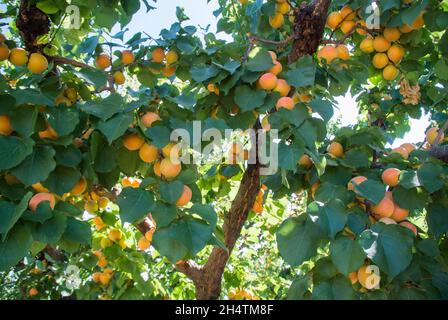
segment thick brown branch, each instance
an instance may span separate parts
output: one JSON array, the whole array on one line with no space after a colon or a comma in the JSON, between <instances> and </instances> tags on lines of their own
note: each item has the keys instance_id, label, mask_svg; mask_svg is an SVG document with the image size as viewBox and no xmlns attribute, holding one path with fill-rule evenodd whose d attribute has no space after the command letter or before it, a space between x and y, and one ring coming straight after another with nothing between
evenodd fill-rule
<instances>
[{"instance_id":1,"label":"thick brown branch","mask_svg":"<svg viewBox=\"0 0 448 320\"><path fill-rule=\"evenodd\" d=\"M94 69L93 67L89 65L72 59L59 56L50 56L49 59L53 61L55 64L60 65L71 65L76 67L90 69Z\"/></svg>"}]
</instances>

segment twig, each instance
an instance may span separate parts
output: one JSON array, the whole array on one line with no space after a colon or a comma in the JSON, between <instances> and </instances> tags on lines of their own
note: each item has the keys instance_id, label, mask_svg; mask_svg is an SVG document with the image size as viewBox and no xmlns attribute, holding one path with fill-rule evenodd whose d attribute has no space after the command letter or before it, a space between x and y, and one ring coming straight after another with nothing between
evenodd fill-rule
<instances>
[{"instance_id":1,"label":"twig","mask_svg":"<svg viewBox=\"0 0 448 320\"><path fill-rule=\"evenodd\" d=\"M49 56L49 57L55 64L60 65L70 65L81 68L94 69L93 67L89 65L72 59L59 56Z\"/></svg>"}]
</instances>

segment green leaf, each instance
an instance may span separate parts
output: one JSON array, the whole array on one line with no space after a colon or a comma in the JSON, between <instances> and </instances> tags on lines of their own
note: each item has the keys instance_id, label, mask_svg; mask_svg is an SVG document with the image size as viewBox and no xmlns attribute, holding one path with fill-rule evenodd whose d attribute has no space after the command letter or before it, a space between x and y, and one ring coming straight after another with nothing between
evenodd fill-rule
<instances>
[{"instance_id":1,"label":"green leaf","mask_svg":"<svg viewBox=\"0 0 448 320\"><path fill-rule=\"evenodd\" d=\"M377 181L369 179L357 185L354 183L356 193L360 196L365 198L371 201L375 204L377 204L384 198L386 190L384 185L378 181Z\"/></svg>"},{"instance_id":2,"label":"green leaf","mask_svg":"<svg viewBox=\"0 0 448 320\"><path fill-rule=\"evenodd\" d=\"M368 154L363 149L359 148L353 148L355 149L350 149L344 156L344 157L341 162L344 165L351 168L366 168L370 166L370 163Z\"/></svg>"},{"instance_id":3,"label":"green leaf","mask_svg":"<svg viewBox=\"0 0 448 320\"><path fill-rule=\"evenodd\" d=\"M300 265L305 261L311 258L317 254L318 242L318 236L319 234L314 224L302 217L290 218L285 220L280 226L276 234L278 250L283 259L292 266L296 266Z\"/></svg>"},{"instance_id":4,"label":"green leaf","mask_svg":"<svg viewBox=\"0 0 448 320\"><path fill-rule=\"evenodd\" d=\"M48 188L51 192L55 193L61 196L65 193L69 193L79 180L80 180L81 176L80 172L74 168L61 166L57 166L55 170L51 173L46 181L44 181L43 185Z\"/></svg>"},{"instance_id":5,"label":"green leaf","mask_svg":"<svg viewBox=\"0 0 448 320\"><path fill-rule=\"evenodd\" d=\"M448 64L443 60L439 60L435 65L434 67L436 76L440 78L440 79L447 80L448 82Z\"/></svg>"},{"instance_id":6,"label":"green leaf","mask_svg":"<svg viewBox=\"0 0 448 320\"><path fill-rule=\"evenodd\" d=\"M279 167L283 169L290 170L294 170L297 168L297 164L300 158L304 152L304 146L298 142L293 144L287 145L283 142L281 142L278 147L278 155Z\"/></svg>"},{"instance_id":7,"label":"green leaf","mask_svg":"<svg viewBox=\"0 0 448 320\"><path fill-rule=\"evenodd\" d=\"M175 204L182 194L184 189L184 185L182 182L178 181L175 181L171 182L162 182L159 187L160 194L163 200L171 204Z\"/></svg>"},{"instance_id":8,"label":"green leaf","mask_svg":"<svg viewBox=\"0 0 448 320\"><path fill-rule=\"evenodd\" d=\"M60 239L64 233L67 226L67 217L62 214L55 213L53 217L42 224L38 224L32 229L33 239L43 243L56 244Z\"/></svg>"},{"instance_id":9,"label":"green leaf","mask_svg":"<svg viewBox=\"0 0 448 320\"><path fill-rule=\"evenodd\" d=\"M309 283L310 281L309 277L304 276L298 278L293 281L290 287L286 296L287 301L288 300L300 300L304 299L305 292L306 293L309 289Z\"/></svg>"},{"instance_id":10,"label":"green leaf","mask_svg":"<svg viewBox=\"0 0 448 320\"><path fill-rule=\"evenodd\" d=\"M79 77L84 80L88 83L94 86L98 89L100 89L107 85L107 73L101 70L93 69L82 68L78 71L74 70L72 71Z\"/></svg>"},{"instance_id":11,"label":"green leaf","mask_svg":"<svg viewBox=\"0 0 448 320\"><path fill-rule=\"evenodd\" d=\"M352 272L358 270L363 264L366 256L364 252L359 243L347 237L343 236L338 236L335 241L330 244L331 259L336 266L340 272L347 276Z\"/></svg>"},{"instance_id":12,"label":"green leaf","mask_svg":"<svg viewBox=\"0 0 448 320\"><path fill-rule=\"evenodd\" d=\"M402 208L408 209L411 211L420 210L425 208L429 200L429 194L421 188L406 189L400 186L398 186L393 189L393 198L396 203Z\"/></svg>"},{"instance_id":13,"label":"green leaf","mask_svg":"<svg viewBox=\"0 0 448 320\"><path fill-rule=\"evenodd\" d=\"M36 6L39 9L43 12L47 14L54 14L58 12L60 10L53 0L45 0L37 3Z\"/></svg>"},{"instance_id":14,"label":"green leaf","mask_svg":"<svg viewBox=\"0 0 448 320\"><path fill-rule=\"evenodd\" d=\"M339 275L329 281L322 282L318 284L313 288L312 299L317 300L354 300L356 295L352 285L348 279L341 275Z\"/></svg>"},{"instance_id":15,"label":"green leaf","mask_svg":"<svg viewBox=\"0 0 448 320\"><path fill-rule=\"evenodd\" d=\"M429 193L433 193L439 190L444 187L444 182L441 177L443 173L443 167L437 164L429 162L423 164L417 171L418 180L422 185Z\"/></svg>"},{"instance_id":16,"label":"green leaf","mask_svg":"<svg viewBox=\"0 0 448 320\"><path fill-rule=\"evenodd\" d=\"M4 115L8 115L11 114L13 110L16 105L16 100L12 95L6 94L0 94L0 114Z\"/></svg>"},{"instance_id":17,"label":"green leaf","mask_svg":"<svg viewBox=\"0 0 448 320\"><path fill-rule=\"evenodd\" d=\"M79 165L81 163L82 159L82 155L80 150L73 145L70 145L66 147L60 146L55 148L56 152L55 160L56 160L57 165L59 165L69 167L75 167Z\"/></svg>"},{"instance_id":18,"label":"green leaf","mask_svg":"<svg viewBox=\"0 0 448 320\"><path fill-rule=\"evenodd\" d=\"M284 79L291 85L295 87L302 87L314 85L316 73L316 66L314 61L312 57L308 55L304 55L306 56L301 57L298 61L290 66L290 70L284 73ZM320 112L314 109L315 107L311 107L317 112Z\"/></svg>"},{"instance_id":19,"label":"green leaf","mask_svg":"<svg viewBox=\"0 0 448 320\"><path fill-rule=\"evenodd\" d=\"M215 62L212 62L214 65L230 73L230 74L234 74L237 69L241 66L241 63L238 61L230 60L232 61L229 61L223 65Z\"/></svg>"},{"instance_id":20,"label":"green leaf","mask_svg":"<svg viewBox=\"0 0 448 320\"><path fill-rule=\"evenodd\" d=\"M413 235L406 229L398 225L392 224L388 225L381 223L376 223L370 229L366 230L359 236L358 240L366 255L370 259L384 272L393 278L406 269L412 260L412 255Z\"/></svg>"},{"instance_id":21,"label":"green leaf","mask_svg":"<svg viewBox=\"0 0 448 320\"><path fill-rule=\"evenodd\" d=\"M124 110L125 104L122 97L118 93L113 93L104 99L100 99L96 101L90 101L86 103L80 107L86 113L97 117L104 121L108 120L110 118L116 114Z\"/></svg>"},{"instance_id":22,"label":"green leaf","mask_svg":"<svg viewBox=\"0 0 448 320\"><path fill-rule=\"evenodd\" d=\"M32 193L28 192L18 205L13 204L12 202L7 202L0 199L0 232L3 236L3 241L7 234L20 218L28 206L29 201L32 197Z\"/></svg>"},{"instance_id":23,"label":"green leaf","mask_svg":"<svg viewBox=\"0 0 448 320\"><path fill-rule=\"evenodd\" d=\"M54 149L48 146L39 146L33 149L33 153L26 158L21 164L13 169L11 173L18 178L21 182L27 186L29 186L35 183L45 181L53 170L55 169L56 163L54 159L55 153Z\"/></svg>"},{"instance_id":24,"label":"green leaf","mask_svg":"<svg viewBox=\"0 0 448 320\"><path fill-rule=\"evenodd\" d=\"M246 65L247 69L250 71L258 72L267 70L274 66L271 55L270 55L268 51L261 47L256 47L250 51Z\"/></svg>"},{"instance_id":25,"label":"green leaf","mask_svg":"<svg viewBox=\"0 0 448 320\"><path fill-rule=\"evenodd\" d=\"M48 120L52 128L57 132L58 136L64 136L69 134L73 132L79 122L79 115L77 111L73 108L68 107L66 108L61 108L57 107L51 109L48 113L49 117Z\"/></svg>"},{"instance_id":26,"label":"green leaf","mask_svg":"<svg viewBox=\"0 0 448 320\"><path fill-rule=\"evenodd\" d=\"M124 134L132 123L134 119L133 114L118 114L106 121L100 121L98 124L98 130L102 132L105 136L110 144Z\"/></svg>"},{"instance_id":27,"label":"green leaf","mask_svg":"<svg viewBox=\"0 0 448 320\"><path fill-rule=\"evenodd\" d=\"M167 127L163 126L153 126L155 127L151 127L146 130L145 135L150 139L151 139L152 144L159 148L162 148L166 146L171 140L170 138L171 134L170 130Z\"/></svg>"},{"instance_id":28,"label":"green leaf","mask_svg":"<svg viewBox=\"0 0 448 320\"><path fill-rule=\"evenodd\" d=\"M316 192L315 196L315 200L320 202L325 203L333 199L338 199L347 204L352 200L352 194L347 190L346 186L331 184L333 183L323 182L319 187Z\"/></svg>"},{"instance_id":29,"label":"green leaf","mask_svg":"<svg viewBox=\"0 0 448 320\"><path fill-rule=\"evenodd\" d=\"M235 91L234 102L240 107L242 112L250 111L262 106L265 98L267 94L265 91L252 89L252 88L246 85L242 85L237 87Z\"/></svg>"},{"instance_id":30,"label":"green leaf","mask_svg":"<svg viewBox=\"0 0 448 320\"><path fill-rule=\"evenodd\" d=\"M199 216L204 220L209 223L211 229L214 230L216 226L217 222L217 216L216 212L212 206L210 205L203 205L196 203L190 208L190 212Z\"/></svg>"},{"instance_id":31,"label":"green leaf","mask_svg":"<svg viewBox=\"0 0 448 320\"><path fill-rule=\"evenodd\" d=\"M87 222L78 220L72 217L67 217L66 223L67 223L66 229L63 235L63 239L76 243L90 245L92 241L92 234L90 224Z\"/></svg>"},{"instance_id":32,"label":"green leaf","mask_svg":"<svg viewBox=\"0 0 448 320\"><path fill-rule=\"evenodd\" d=\"M31 136L34 132L36 122L38 114L38 109L33 106L21 106L23 107L16 108L13 113L11 119L11 124L15 131L22 135L27 137Z\"/></svg>"},{"instance_id":33,"label":"green leaf","mask_svg":"<svg viewBox=\"0 0 448 320\"><path fill-rule=\"evenodd\" d=\"M2 242L0 242L0 271L7 271L18 263L28 252L31 247L33 241L30 230L25 226L21 225L13 228L10 232L7 238Z\"/></svg>"},{"instance_id":34,"label":"green leaf","mask_svg":"<svg viewBox=\"0 0 448 320\"><path fill-rule=\"evenodd\" d=\"M117 202L120 208L120 217L123 222L135 223L144 218L153 210L155 205L154 196L151 192L141 189L125 188L119 196Z\"/></svg>"},{"instance_id":35,"label":"green leaf","mask_svg":"<svg viewBox=\"0 0 448 320\"><path fill-rule=\"evenodd\" d=\"M219 70L216 66L212 65L208 66L206 66L192 67L190 71L191 76L196 82L200 83L205 81L211 78L216 76L219 72Z\"/></svg>"},{"instance_id":36,"label":"green leaf","mask_svg":"<svg viewBox=\"0 0 448 320\"><path fill-rule=\"evenodd\" d=\"M426 222L427 220L429 234L439 239L440 237L448 232L448 214L447 216L448 208L448 204L441 202L436 202L429 205L427 209Z\"/></svg>"},{"instance_id":37,"label":"green leaf","mask_svg":"<svg viewBox=\"0 0 448 320\"><path fill-rule=\"evenodd\" d=\"M347 213L345 208L345 204L339 199L332 199L324 204L318 202L314 202L309 205L307 211L311 221L323 231L328 237L332 238L336 237L334 236L343 229L347 221Z\"/></svg>"},{"instance_id":38,"label":"green leaf","mask_svg":"<svg viewBox=\"0 0 448 320\"><path fill-rule=\"evenodd\" d=\"M33 152L34 141L30 139L24 139L14 136L4 136L0 135L0 170L6 170L14 167L18 165L29 155Z\"/></svg>"},{"instance_id":39,"label":"green leaf","mask_svg":"<svg viewBox=\"0 0 448 320\"><path fill-rule=\"evenodd\" d=\"M152 211L151 213L157 224L157 228L162 228L168 226L177 216L177 207L173 205L169 205L164 203L160 201L156 202L155 207Z\"/></svg>"}]
</instances>

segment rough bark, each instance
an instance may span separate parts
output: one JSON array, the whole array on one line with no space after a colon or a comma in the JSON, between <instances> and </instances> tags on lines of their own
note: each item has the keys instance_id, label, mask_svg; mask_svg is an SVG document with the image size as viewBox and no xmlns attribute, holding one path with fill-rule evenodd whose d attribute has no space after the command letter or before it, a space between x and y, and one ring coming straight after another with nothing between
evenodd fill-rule
<instances>
[{"instance_id":1,"label":"rough bark","mask_svg":"<svg viewBox=\"0 0 448 320\"><path fill-rule=\"evenodd\" d=\"M27 0L22 0L20 4L19 11L16 21L16 25L21 34L21 36L25 44L25 48L30 52L41 51L42 46L37 43L39 36L48 34L50 27L50 20L48 16L34 5Z\"/></svg>"}]
</instances>

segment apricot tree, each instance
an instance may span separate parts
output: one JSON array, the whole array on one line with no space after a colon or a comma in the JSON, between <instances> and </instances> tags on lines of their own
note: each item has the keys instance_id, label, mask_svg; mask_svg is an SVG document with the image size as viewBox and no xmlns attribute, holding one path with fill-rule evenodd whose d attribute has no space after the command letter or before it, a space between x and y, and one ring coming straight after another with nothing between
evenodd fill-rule
<instances>
[{"instance_id":1,"label":"apricot tree","mask_svg":"<svg viewBox=\"0 0 448 320\"><path fill-rule=\"evenodd\" d=\"M49 258L57 262L65 259L92 272L76 293L77 298L152 297L158 289L155 283L142 277L140 272L159 268L151 263L151 256L159 254L193 282L198 299L219 299L224 271L247 220L272 208L263 207L267 199L307 202L305 208L291 204L282 224L275 228L279 254L291 267L300 267L300 275L294 281L286 297L293 299L448 298L446 262L448 145L445 136L448 126L448 62L447 1L365 1L219 0L217 30L232 36L232 42L221 40L206 30L202 37L180 7L176 12L178 20L155 39L140 31L124 42L125 28L139 9L154 14L157 4L136 0L44 1L20 0L6 3L7 30L0 38L1 81L0 110L0 270L5 271L34 258L43 269ZM211 155L193 163L179 161L194 151L212 145L213 141L194 140L197 120L201 122L200 136L211 128L223 133L230 128L244 133L232 136L222 157L212 162ZM337 106L335 97L349 93L356 98L359 114L357 125L345 128L331 121ZM418 145L406 143L396 148L388 147L409 130L410 118L417 118L429 113L432 127L426 129L426 140ZM278 150L278 168L269 175L261 155L265 149ZM228 295L236 299L256 299L256 294L240 288ZM191 133L181 140L191 148L182 148L171 132ZM259 136L276 131L278 139L260 142ZM39 297L39 288L27 288L24 296ZM110 35L117 22L122 31Z\"/></svg>"}]
</instances>

